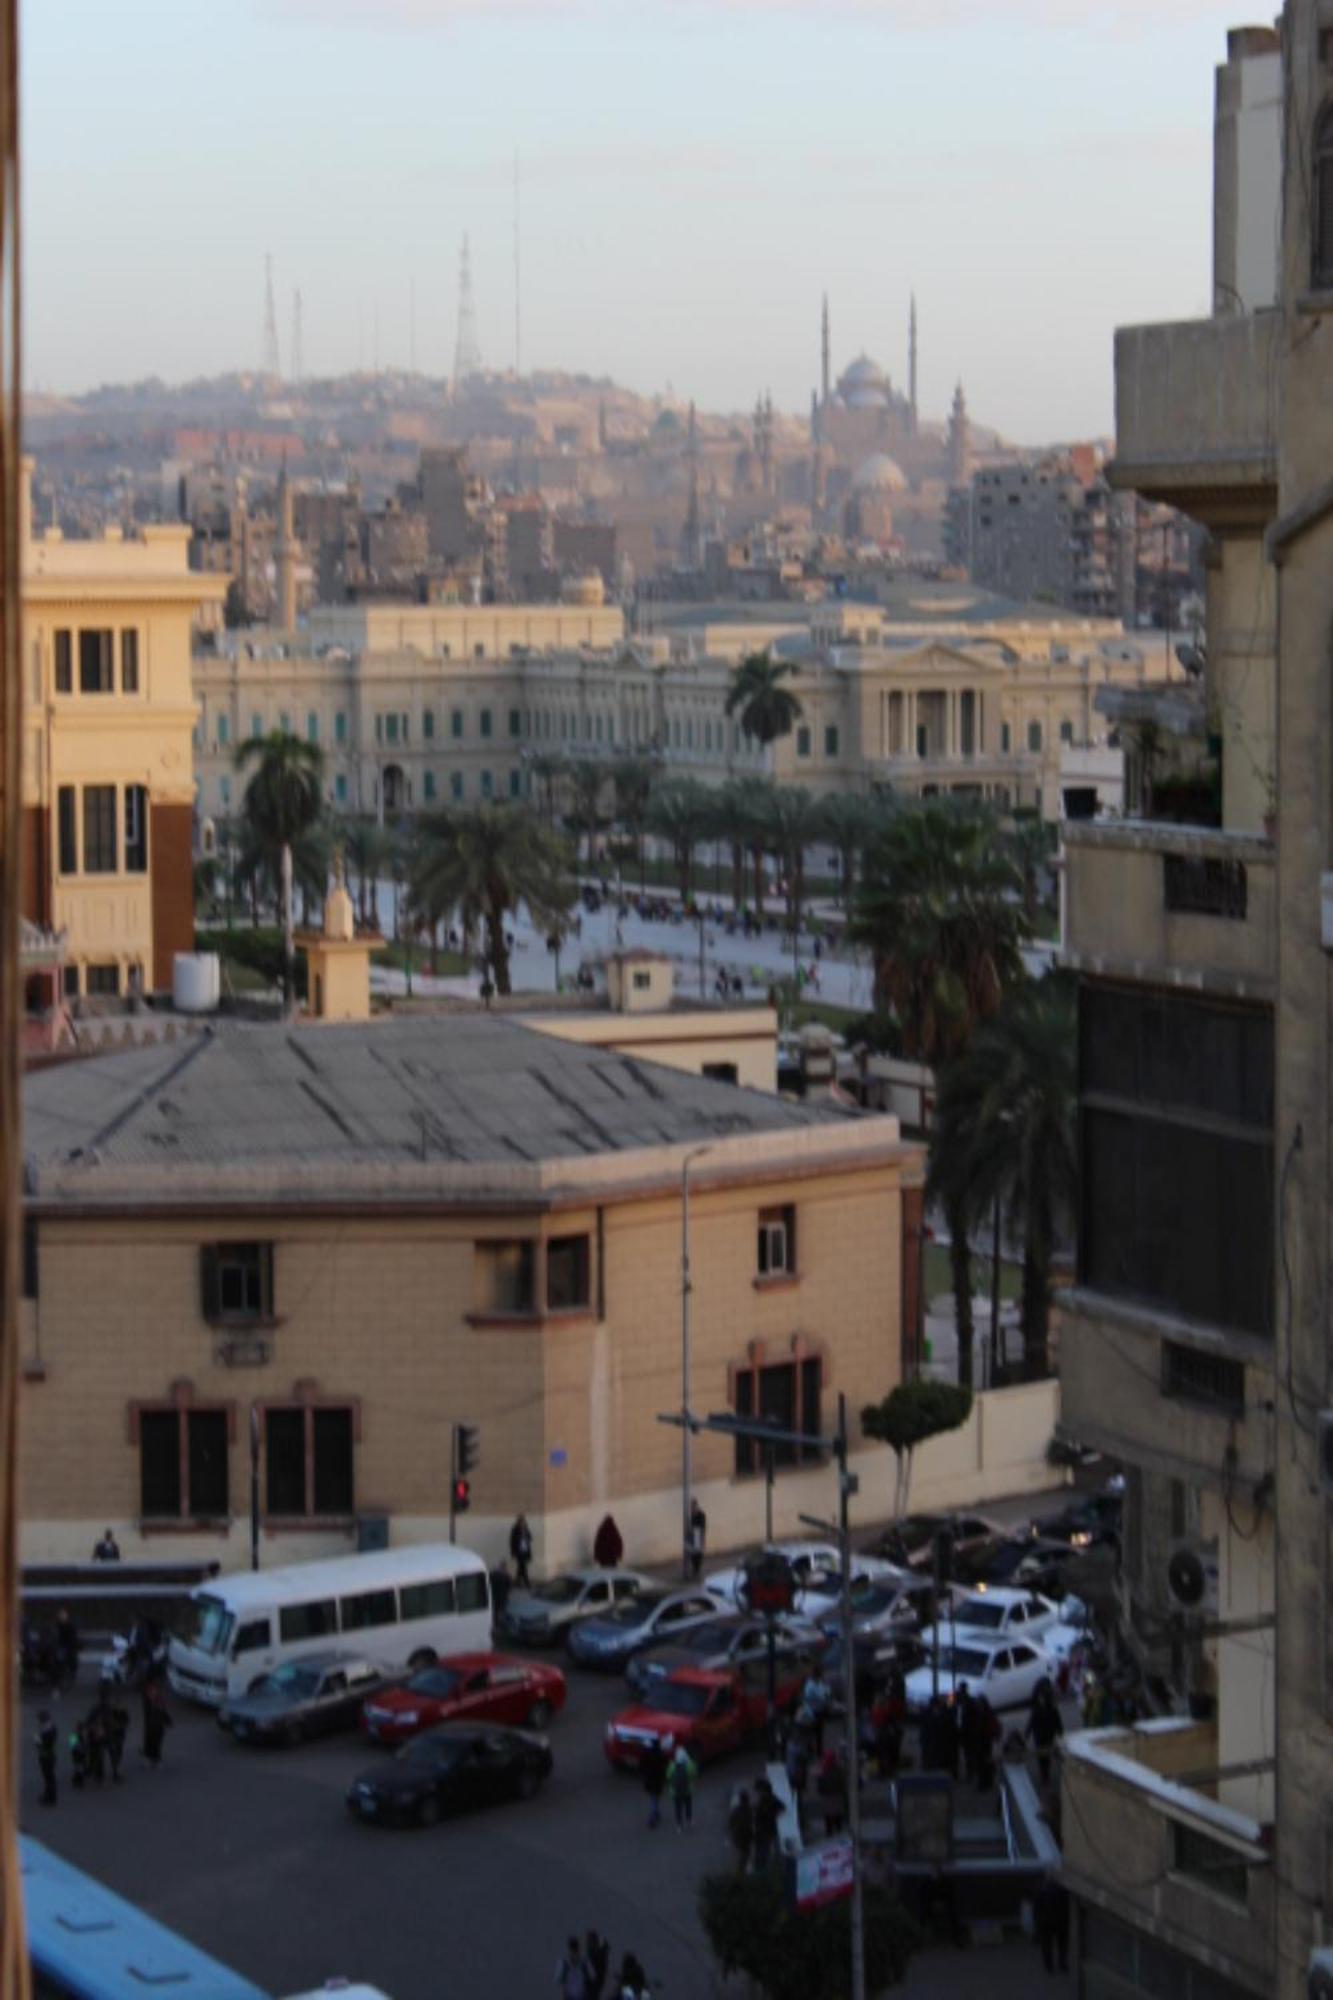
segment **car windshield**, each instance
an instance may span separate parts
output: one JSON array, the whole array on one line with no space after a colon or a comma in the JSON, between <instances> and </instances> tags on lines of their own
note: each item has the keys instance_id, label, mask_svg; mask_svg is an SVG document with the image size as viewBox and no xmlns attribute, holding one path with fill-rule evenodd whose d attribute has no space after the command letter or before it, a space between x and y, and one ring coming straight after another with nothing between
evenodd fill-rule
<instances>
[{"instance_id":1,"label":"car windshield","mask_svg":"<svg viewBox=\"0 0 1333 2000\"><path fill-rule=\"evenodd\" d=\"M413 1693L438 1699L449 1698L460 1685L460 1675L452 1670L436 1666L424 1669L411 1677L407 1683L407 1690Z\"/></svg>"},{"instance_id":2,"label":"car windshield","mask_svg":"<svg viewBox=\"0 0 1333 2000\"><path fill-rule=\"evenodd\" d=\"M664 1600L660 1598L640 1598L634 1602L620 1607L608 1615L608 1622L619 1627L632 1628L644 1623Z\"/></svg>"},{"instance_id":3,"label":"car windshield","mask_svg":"<svg viewBox=\"0 0 1333 2000\"><path fill-rule=\"evenodd\" d=\"M577 1600L584 1586L581 1579L569 1576L559 1576L537 1585L531 1594L541 1602L559 1605L572 1603Z\"/></svg>"},{"instance_id":4,"label":"car windshield","mask_svg":"<svg viewBox=\"0 0 1333 2000\"><path fill-rule=\"evenodd\" d=\"M987 1653L969 1647L954 1647L941 1654L941 1666L957 1677L975 1676L983 1677L988 1667L990 1657Z\"/></svg>"},{"instance_id":5,"label":"car windshield","mask_svg":"<svg viewBox=\"0 0 1333 2000\"><path fill-rule=\"evenodd\" d=\"M695 1716L702 1715L707 1705L712 1690L698 1685L667 1682L655 1689L652 1698L652 1707L655 1711L684 1716Z\"/></svg>"},{"instance_id":6,"label":"car windshield","mask_svg":"<svg viewBox=\"0 0 1333 2000\"><path fill-rule=\"evenodd\" d=\"M946 1612L944 1622L965 1625L980 1629L1000 1629L1004 1623L1005 1607L995 1600L978 1597L966 1599L951 1612Z\"/></svg>"},{"instance_id":7,"label":"car windshield","mask_svg":"<svg viewBox=\"0 0 1333 2000\"><path fill-rule=\"evenodd\" d=\"M317 1670L295 1664L289 1664L276 1669L261 1680L259 1691L267 1695L279 1695L294 1699L310 1698L317 1693L320 1685L320 1676Z\"/></svg>"},{"instance_id":8,"label":"car windshield","mask_svg":"<svg viewBox=\"0 0 1333 2000\"><path fill-rule=\"evenodd\" d=\"M728 1649L737 1628L721 1622L703 1624L682 1635L678 1643L692 1651L703 1653Z\"/></svg>"},{"instance_id":9,"label":"car windshield","mask_svg":"<svg viewBox=\"0 0 1333 2000\"><path fill-rule=\"evenodd\" d=\"M462 1742L433 1740L430 1735L415 1738L396 1752L397 1760L409 1763L429 1764L437 1768L451 1768L460 1762L466 1752L467 1744Z\"/></svg>"},{"instance_id":10,"label":"car windshield","mask_svg":"<svg viewBox=\"0 0 1333 2000\"><path fill-rule=\"evenodd\" d=\"M185 1644L205 1654L219 1654L225 1652L235 1622L233 1615L221 1600L202 1595L191 1598L183 1638Z\"/></svg>"}]
</instances>

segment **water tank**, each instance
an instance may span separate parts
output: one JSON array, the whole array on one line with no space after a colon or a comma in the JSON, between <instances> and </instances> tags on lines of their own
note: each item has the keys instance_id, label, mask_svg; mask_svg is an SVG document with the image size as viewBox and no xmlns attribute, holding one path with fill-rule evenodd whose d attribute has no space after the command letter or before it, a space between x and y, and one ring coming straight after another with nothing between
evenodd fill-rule
<instances>
[{"instance_id":1,"label":"water tank","mask_svg":"<svg viewBox=\"0 0 1333 2000\"><path fill-rule=\"evenodd\" d=\"M220 961L217 953L175 953L173 959L173 1005L177 1012L195 1014L216 1011L220 1000Z\"/></svg>"}]
</instances>

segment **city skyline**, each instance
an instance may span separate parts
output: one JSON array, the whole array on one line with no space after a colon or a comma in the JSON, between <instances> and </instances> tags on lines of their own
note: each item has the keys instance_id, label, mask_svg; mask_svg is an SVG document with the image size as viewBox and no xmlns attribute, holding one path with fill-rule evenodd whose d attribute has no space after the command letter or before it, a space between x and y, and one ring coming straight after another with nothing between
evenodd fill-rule
<instances>
[{"instance_id":1,"label":"city skyline","mask_svg":"<svg viewBox=\"0 0 1333 2000\"><path fill-rule=\"evenodd\" d=\"M909 294L919 298L921 411L942 419L959 376L975 414L1020 443L1110 432L1112 327L1208 310L1210 245L1198 225L1210 177L1211 73L1237 11L1219 0L1189 0L1147 38L1150 9L1122 4L1067 32L1045 0L1012 0L969 28L967 9L924 10L915 0L803 10L786 0L737 0L713 12L651 0L626 8L526 0L481 12L470 0L297 0L235 12L220 42L200 1L145 0L111 18L88 4L25 11L27 378L29 389L68 393L156 374L169 381L259 366L263 350L264 256L273 254L281 354L289 362L294 290L302 292L304 374L317 377L375 365L448 374L456 334L458 245L469 234L481 360L502 369L515 360L514 161L518 150L524 368L571 369L733 410L770 388L779 408L802 411L818 378L819 296L830 293L836 367L864 349L905 382Z\"/></svg>"}]
</instances>

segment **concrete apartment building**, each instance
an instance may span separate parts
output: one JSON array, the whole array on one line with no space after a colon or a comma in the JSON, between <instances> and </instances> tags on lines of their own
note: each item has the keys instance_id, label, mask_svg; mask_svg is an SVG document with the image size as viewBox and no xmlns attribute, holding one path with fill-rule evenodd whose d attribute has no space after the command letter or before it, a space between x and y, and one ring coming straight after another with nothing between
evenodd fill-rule
<instances>
[{"instance_id":1,"label":"concrete apartment building","mask_svg":"<svg viewBox=\"0 0 1333 2000\"><path fill-rule=\"evenodd\" d=\"M58 530L32 533L28 464L25 468L22 556L24 690L22 916L55 946L65 997L135 993L170 986L173 953L193 947L192 820L193 815L191 629L201 613L220 608L226 581L187 568L187 528L149 525L133 540L112 529L98 540L64 540Z\"/></svg>"},{"instance_id":2,"label":"concrete apartment building","mask_svg":"<svg viewBox=\"0 0 1333 2000\"><path fill-rule=\"evenodd\" d=\"M281 725L326 748L330 799L339 810L394 816L440 803L533 796L538 758L652 755L667 770L717 785L736 773L763 773L825 791L886 783L909 793L958 792L1059 814L1062 758L1072 748L1105 748L1112 728L1096 707L1104 687L1138 688L1164 670L1160 645L1127 636L1116 622L1078 619L937 627L897 625L874 605L820 608L811 627L705 628L695 645L679 634L625 642L618 608L602 606L426 607L378 605L320 608L292 639L258 639L197 655L195 762L201 814L214 821L238 809L235 743ZM735 659L765 644L788 661L804 713L795 731L766 750L725 713Z\"/></svg>"},{"instance_id":3,"label":"concrete apartment building","mask_svg":"<svg viewBox=\"0 0 1333 2000\"><path fill-rule=\"evenodd\" d=\"M1138 824L1067 828L1066 957L1079 974L1082 1210L1077 1286L1066 1298L1060 1344L1064 1426L1122 1459L1126 1472L1125 1622L1146 1662L1195 1696L1193 1719L1090 1732L1067 1743L1063 1799L1065 1873L1079 1910L1080 1991L1088 1995L1306 1996L1333 1910L1333 1473L1325 1417L1333 1403L1329 1343L1330 837L1332 722L1328 652L1333 620L1333 396L1325 317L1333 308L1333 11L1324 0L1289 0L1278 27L1234 31L1216 81L1215 314L1206 321L1122 329L1116 339L1117 481L1186 511L1208 530L1206 681L1195 727L1222 755L1222 827Z\"/></svg>"},{"instance_id":4,"label":"concrete apartment building","mask_svg":"<svg viewBox=\"0 0 1333 2000\"><path fill-rule=\"evenodd\" d=\"M215 1556L230 1568L248 1562L250 1411L261 1423L260 1499L266 1563L352 1548L365 1516L386 1516L395 1542L447 1534L450 1423L477 1423L482 1451L463 1539L499 1559L519 1508L532 1520L543 1565L586 1557L598 1520L612 1510L634 1561L669 1557L678 1544L681 1436L655 1419L681 1404L681 1189L689 1168L693 1322L691 1400L699 1410L766 1410L803 1429L827 1428L840 1390L854 1415L900 1380L915 1313L923 1157L891 1117L856 1114L829 1098L799 1104L481 1015L279 1029L238 1027L35 1072L26 1081L28 1293L22 1312L24 1558L83 1558L109 1520L127 1554ZM697 1440L693 1475L717 1547L756 1539L764 1525L763 1473L724 1439ZM1004 1488L1049 1477L1021 1414L990 1437L991 1475ZM833 1503L827 1465L781 1468L775 1496L778 1529ZM868 1518L889 1508L892 1454L871 1444L857 1449ZM1028 1454L1023 1465L995 1470L1008 1449Z\"/></svg>"}]
</instances>

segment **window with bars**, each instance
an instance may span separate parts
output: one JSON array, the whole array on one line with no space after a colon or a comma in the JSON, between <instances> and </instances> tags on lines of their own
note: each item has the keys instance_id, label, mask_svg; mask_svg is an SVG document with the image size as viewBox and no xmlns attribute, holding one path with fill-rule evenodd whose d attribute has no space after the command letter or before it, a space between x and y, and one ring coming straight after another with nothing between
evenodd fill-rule
<instances>
[{"instance_id":1,"label":"window with bars","mask_svg":"<svg viewBox=\"0 0 1333 2000\"><path fill-rule=\"evenodd\" d=\"M141 1408L137 1413L140 1466L140 1513L145 1520L222 1518L229 1514L228 1416L225 1409Z\"/></svg>"},{"instance_id":2,"label":"window with bars","mask_svg":"<svg viewBox=\"0 0 1333 2000\"><path fill-rule=\"evenodd\" d=\"M1173 1341L1164 1341L1162 1347L1162 1387L1165 1395L1229 1417L1243 1417L1245 1405L1245 1373L1243 1363Z\"/></svg>"},{"instance_id":3,"label":"window with bars","mask_svg":"<svg viewBox=\"0 0 1333 2000\"><path fill-rule=\"evenodd\" d=\"M268 1407L264 1413L266 1513L275 1518L346 1517L354 1511L354 1411L350 1405L316 1404L290 1407Z\"/></svg>"},{"instance_id":4,"label":"window with bars","mask_svg":"<svg viewBox=\"0 0 1333 2000\"><path fill-rule=\"evenodd\" d=\"M737 1417L753 1417L772 1423L775 1429L819 1436L821 1411L822 1363L816 1355L751 1366L734 1371L734 1407ZM765 1470L770 1449L752 1439L737 1438L735 1450L735 1474L744 1476ZM818 1448L776 1442L770 1450L776 1469L820 1461L822 1454Z\"/></svg>"},{"instance_id":5,"label":"window with bars","mask_svg":"<svg viewBox=\"0 0 1333 2000\"><path fill-rule=\"evenodd\" d=\"M116 788L113 784L83 787L83 869L85 873L115 873L117 866Z\"/></svg>"}]
</instances>

